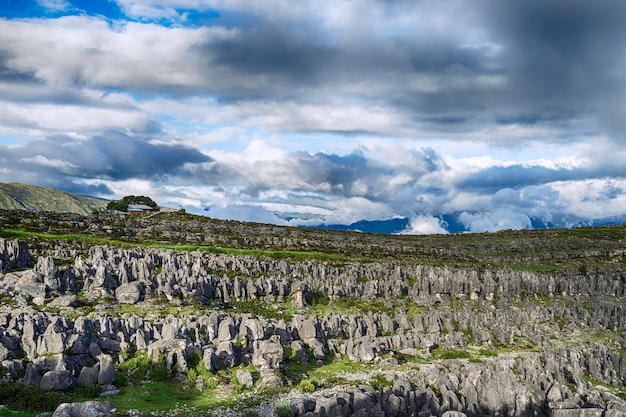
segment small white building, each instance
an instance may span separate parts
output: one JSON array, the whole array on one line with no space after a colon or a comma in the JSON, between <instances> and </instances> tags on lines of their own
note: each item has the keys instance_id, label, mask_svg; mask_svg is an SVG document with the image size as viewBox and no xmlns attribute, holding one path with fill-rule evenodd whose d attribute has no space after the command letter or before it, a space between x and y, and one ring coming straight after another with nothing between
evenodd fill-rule
<instances>
[{"instance_id":1,"label":"small white building","mask_svg":"<svg viewBox=\"0 0 626 417\"><path fill-rule=\"evenodd\" d=\"M137 205L129 204L127 210L128 214L141 214L146 212L147 211L152 211L153 209L152 207L145 205Z\"/></svg>"}]
</instances>

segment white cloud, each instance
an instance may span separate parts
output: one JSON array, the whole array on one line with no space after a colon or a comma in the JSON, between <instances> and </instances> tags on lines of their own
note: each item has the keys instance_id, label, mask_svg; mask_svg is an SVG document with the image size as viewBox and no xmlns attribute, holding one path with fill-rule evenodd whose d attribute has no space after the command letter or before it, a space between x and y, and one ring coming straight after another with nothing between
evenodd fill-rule
<instances>
[{"instance_id":1,"label":"white cloud","mask_svg":"<svg viewBox=\"0 0 626 417\"><path fill-rule=\"evenodd\" d=\"M35 155L34 157L26 158L22 158L20 161L24 163L34 164L47 167L57 168L62 172L78 168L78 166L69 162L58 159L51 159L45 156L41 155Z\"/></svg>"},{"instance_id":2,"label":"white cloud","mask_svg":"<svg viewBox=\"0 0 626 417\"><path fill-rule=\"evenodd\" d=\"M605 178L601 179L592 179L575 181L557 182L550 185L562 196L566 203L567 212L572 215L587 219L597 219L614 216L623 215L626 204L626 179L616 179Z\"/></svg>"},{"instance_id":3,"label":"white cloud","mask_svg":"<svg viewBox=\"0 0 626 417\"><path fill-rule=\"evenodd\" d=\"M0 134L8 134L41 137L56 133L65 134L84 135L90 133L94 133L109 129L114 129L136 131L144 131L150 124L150 120L143 114L132 109L111 107L34 103L13 103L0 101Z\"/></svg>"},{"instance_id":4,"label":"white cloud","mask_svg":"<svg viewBox=\"0 0 626 417\"><path fill-rule=\"evenodd\" d=\"M518 212L514 209L501 208L494 211L488 212L473 213L465 212L461 214L460 219L471 232L493 232L510 229L529 229L532 225L530 218L526 214Z\"/></svg>"},{"instance_id":5,"label":"white cloud","mask_svg":"<svg viewBox=\"0 0 626 417\"><path fill-rule=\"evenodd\" d=\"M57 12L61 12L70 9L71 5L68 1L64 0L37 0L37 3L42 7L51 11Z\"/></svg>"},{"instance_id":6,"label":"white cloud","mask_svg":"<svg viewBox=\"0 0 626 417\"><path fill-rule=\"evenodd\" d=\"M417 235L426 234L446 234L448 233L445 226L439 218L431 216L423 215L416 215L410 219L410 223L406 230L403 231L402 234L413 234Z\"/></svg>"},{"instance_id":7,"label":"white cloud","mask_svg":"<svg viewBox=\"0 0 626 417\"><path fill-rule=\"evenodd\" d=\"M208 57L199 55L194 48L214 40L221 40L232 36L233 31L219 27L187 28L168 28L155 25L129 22L112 26L102 19L84 16L67 16L56 19L2 21L5 30L0 31L0 41L13 57L7 62L10 69L25 73L31 73L38 79L50 85L62 87L85 84L92 87L103 88L114 86L140 90L155 88L200 88L218 81L220 68L209 69L205 61Z\"/></svg>"}]
</instances>

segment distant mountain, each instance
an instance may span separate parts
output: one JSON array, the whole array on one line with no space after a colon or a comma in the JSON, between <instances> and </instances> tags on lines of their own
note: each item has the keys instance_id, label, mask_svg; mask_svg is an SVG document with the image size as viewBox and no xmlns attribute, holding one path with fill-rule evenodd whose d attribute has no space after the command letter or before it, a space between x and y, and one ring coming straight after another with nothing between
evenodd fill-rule
<instances>
[{"instance_id":1,"label":"distant mountain","mask_svg":"<svg viewBox=\"0 0 626 417\"><path fill-rule=\"evenodd\" d=\"M393 218L395 219L369 221L363 220L352 223L348 225L336 224L323 224L312 227L318 228L334 230L355 231L379 234L396 234L406 232L410 224L410 219L406 218ZM590 226L602 226L626 224L626 215L617 216L588 220L580 218L559 218L549 222L539 218L531 217L531 229L541 229L566 228ZM460 219L461 212L439 216L443 227L449 234L462 233L470 231Z\"/></svg>"},{"instance_id":2,"label":"distant mountain","mask_svg":"<svg viewBox=\"0 0 626 417\"><path fill-rule=\"evenodd\" d=\"M405 218L395 218L397 219L381 220L376 220L372 221L364 220L358 221L348 225L334 224L326 224L315 226L313 227L317 228L333 230L356 231L368 233L385 234L393 234L400 233L406 230L409 225L409 219Z\"/></svg>"},{"instance_id":3,"label":"distant mountain","mask_svg":"<svg viewBox=\"0 0 626 417\"><path fill-rule=\"evenodd\" d=\"M48 211L77 213L85 215L90 213L95 209L105 208L108 201L104 199L68 193L56 189L22 184L18 183L0 183L0 209L18 209L32 211Z\"/></svg>"}]
</instances>

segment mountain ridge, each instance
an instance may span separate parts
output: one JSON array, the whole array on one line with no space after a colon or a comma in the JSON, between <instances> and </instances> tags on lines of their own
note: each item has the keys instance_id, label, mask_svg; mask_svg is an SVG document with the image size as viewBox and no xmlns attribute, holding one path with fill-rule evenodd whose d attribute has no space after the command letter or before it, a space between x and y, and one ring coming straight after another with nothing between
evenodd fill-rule
<instances>
[{"instance_id":1,"label":"mountain ridge","mask_svg":"<svg viewBox=\"0 0 626 417\"><path fill-rule=\"evenodd\" d=\"M53 188L10 182L12 183L0 183L0 208L10 210L17 209L31 211L48 211L74 213L86 215L90 213L94 210L101 209L105 207L108 201L100 198L70 193Z\"/></svg>"}]
</instances>

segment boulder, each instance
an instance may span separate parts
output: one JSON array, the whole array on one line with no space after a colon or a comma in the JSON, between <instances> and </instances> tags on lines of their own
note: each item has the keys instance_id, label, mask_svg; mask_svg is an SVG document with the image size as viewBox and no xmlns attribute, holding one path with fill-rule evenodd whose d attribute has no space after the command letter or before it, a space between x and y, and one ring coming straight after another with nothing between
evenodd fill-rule
<instances>
[{"instance_id":1,"label":"boulder","mask_svg":"<svg viewBox=\"0 0 626 417\"><path fill-rule=\"evenodd\" d=\"M60 308L71 307L75 305L77 298L77 296L73 294L69 294L71 295L65 295L58 297L50 302L47 306L54 308Z\"/></svg>"},{"instance_id":2,"label":"boulder","mask_svg":"<svg viewBox=\"0 0 626 417\"><path fill-rule=\"evenodd\" d=\"M76 403L64 403L59 405L51 417L112 417L111 409L111 405L109 402L87 401L88 402Z\"/></svg>"},{"instance_id":3,"label":"boulder","mask_svg":"<svg viewBox=\"0 0 626 417\"><path fill-rule=\"evenodd\" d=\"M141 299L144 294L144 286L142 282L134 281L129 283L123 284L116 288L115 293L115 297L119 303L128 304L134 304L141 300Z\"/></svg>"},{"instance_id":4,"label":"boulder","mask_svg":"<svg viewBox=\"0 0 626 417\"><path fill-rule=\"evenodd\" d=\"M48 371L43 375L39 384L41 388L53 391L60 390L65 390L71 388L75 385L76 381L70 372L66 370L59 370L57 371Z\"/></svg>"},{"instance_id":5,"label":"boulder","mask_svg":"<svg viewBox=\"0 0 626 417\"><path fill-rule=\"evenodd\" d=\"M284 366L284 355L282 346L274 340L264 340L262 341L255 341L253 345L253 353L252 364L258 368L267 368L281 371Z\"/></svg>"},{"instance_id":6,"label":"boulder","mask_svg":"<svg viewBox=\"0 0 626 417\"><path fill-rule=\"evenodd\" d=\"M28 250L28 246L25 241L15 240L5 240L4 238L0 238L0 272L12 270L14 268L19 268L26 267L30 261L30 256Z\"/></svg>"},{"instance_id":7,"label":"boulder","mask_svg":"<svg viewBox=\"0 0 626 417\"><path fill-rule=\"evenodd\" d=\"M90 386L98 384L98 377L100 370L100 364L95 365L90 367L86 366L82 368L79 375L77 379L77 386Z\"/></svg>"},{"instance_id":8,"label":"boulder","mask_svg":"<svg viewBox=\"0 0 626 417\"><path fill-rule=\"evenodd\" d=\"M40 371L39 366L30 363L26 365L24 377L22 379L22 383L29 385L39 386L42 378Z\"/></svg>"},{"instance_id":9,"label":"boulder","mask_svg":"<svg viewBox=\"0 0 626 417\"><path fill-rule=\"evenodd\" d=\"M253 377L250 371L246 370L242 370L240 369L236 371L236 378L238 383L243 386L247 388L251 388L252 387L254 382Z\"/></svg>"}]
</instances>

